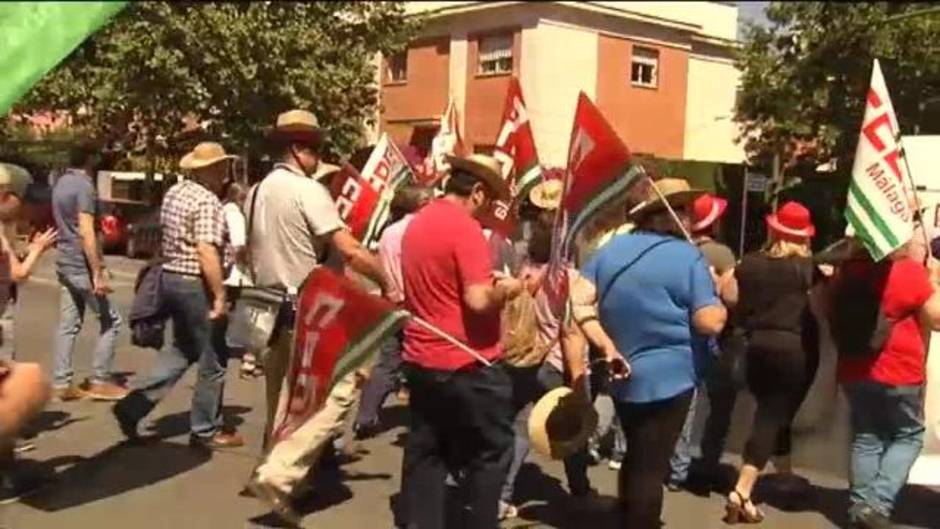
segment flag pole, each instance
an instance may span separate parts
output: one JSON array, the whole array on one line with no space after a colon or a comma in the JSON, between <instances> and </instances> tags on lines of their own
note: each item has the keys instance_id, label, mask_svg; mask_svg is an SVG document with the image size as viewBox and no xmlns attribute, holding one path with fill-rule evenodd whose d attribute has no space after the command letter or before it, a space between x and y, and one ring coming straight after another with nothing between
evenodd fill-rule
<instances>
[{"instance_id":1,"label":"flag pole","mask_svg":"<svg viewBox=\"0 0 940 529\"><path fill-rule=\"evenodd\" d=\"M925 243L925 264L929 259L933 257L930 243L920 210L920 200L917 191L917 187L913 179L909 164L906 150L904 146L903 139L899 131L896 138L899 148L899 154L903 161L914 204L914 219L918 221L920 225L920 231Z\"/></svg>"},{"instance_id":2,"label":"flag pole","mask_svg":"<svg viewBox=\"0 0 940 529\"><path fill-rule=\"evenodd\" d=\"M413 321L446 341L462 350L479 362L488 367L492 366L492 363L477 352L468 346L427 321L411 313L411 317Z\"/></svg>"},{"instance_id":3,"label":"flag pole","mask_svg":"<svg viewBox=\"0 0 940 529\"><path fill-rule=\"evenodd\" d=\"M694 243L688 231L666 198L658 188L655 183L642 166L642 164L638 164L640 171L658 197L663 203L668 211L673 220L681 230L686 240L694 246Z\"/></svg>"}]
</instances>

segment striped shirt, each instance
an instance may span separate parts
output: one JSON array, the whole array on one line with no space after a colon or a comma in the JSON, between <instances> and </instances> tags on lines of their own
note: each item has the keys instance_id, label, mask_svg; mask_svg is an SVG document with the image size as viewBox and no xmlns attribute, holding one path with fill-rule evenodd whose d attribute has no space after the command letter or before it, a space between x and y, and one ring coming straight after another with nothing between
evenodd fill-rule
<instances>
[{"instance_id":1,"label":"striped shirt","mask_svg":"<svg viewBox=\"0 0 940 529\"><path fill-rule=\"evenodd\" d=\"M202 275L196 249L198 243L207 243L221 249L225 240L225 223L222 205L218 197L205 187L193 181L187 180L175 185L168 190L164 198L160 216L162 232L162 252L167 261L164 265L164 270L189 275Z\"/></svg>"}]
</instances>

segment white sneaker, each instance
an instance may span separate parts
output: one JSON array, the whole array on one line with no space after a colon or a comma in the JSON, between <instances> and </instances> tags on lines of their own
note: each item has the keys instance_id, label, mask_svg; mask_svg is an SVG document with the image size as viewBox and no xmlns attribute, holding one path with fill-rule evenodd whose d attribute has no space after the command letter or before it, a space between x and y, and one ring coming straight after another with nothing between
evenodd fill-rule
<instances>
[{"instance_id":1,"label":"white sneaker","mask_svg":"<svg viewBox=\"0 0 940 529\"><path fill-rule=\"evenodd\" d=\"M499 505L499 519L500 521L517 518L519 515L518 508L511 504L500 500Z\"/></svg>"},{"instance_id":2,"label":"white sneaker","mask_svg":"<svg viewBox=\"0 0 940 529\"><path fill-rule=\"evenodd\" d=\"M608 466L610 470L618 471L621 469L622 463L623 462L616 460L612 459L608 462Z\"/></svg>"}]
</instances>

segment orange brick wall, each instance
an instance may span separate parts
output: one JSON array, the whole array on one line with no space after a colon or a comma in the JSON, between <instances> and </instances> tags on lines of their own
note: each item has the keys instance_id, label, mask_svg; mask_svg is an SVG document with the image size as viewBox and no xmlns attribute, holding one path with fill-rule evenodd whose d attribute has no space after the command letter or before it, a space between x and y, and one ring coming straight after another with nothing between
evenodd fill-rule
<instances>
[{"instance_id":1,"label":"orange brick wall","mask_svg":"<svg viewBox=\"0 0 940 529\"><path fill-rule=\"evenodd\" d=\"M449 86L449 36L415 42L408 48L407 80L401 83L391 83L388 78L388 71L384 64L382 74L382 103L381 130L389 133L397 143L405 144L409 143L412 127L410 123L403 123L402 120L426 120L435 119L443 113L448 102Z\"/></svg>"},{"instance_id":2,"label":"orange brick wall","mask_svg":"<svg viewBox=\"0 0 940 529\"><path fill-rule=\"evenodd\" d=\"M464 141L471 152L477 145L492 145L495 141L501 125L502 112L511 76L507 74L493 75L478 75L478 52L479 38L486 34L470 35L468 45L467 78L465 114L463 118L464 128ZM519 76L521 55L521 33L518 28L505 28L492 33L513 32L513 75Z\"/></svg>"},{"instance_id":3,"label":"orange brick wall","mask_svg":"<svg viewBox=\"0 0 940 529\"><path fill-rule=\"evenodd\" d=\"M682 157L684 140L688 67L688 52L674 48L633 42L629 40L600 34L598 54L598 71L596 103L632 152L651 154L662 157L678 159ZM655 89L632 86L630 75L632 49L634 44L659 50L658 85Z\"/></svg>"}]
</instances>

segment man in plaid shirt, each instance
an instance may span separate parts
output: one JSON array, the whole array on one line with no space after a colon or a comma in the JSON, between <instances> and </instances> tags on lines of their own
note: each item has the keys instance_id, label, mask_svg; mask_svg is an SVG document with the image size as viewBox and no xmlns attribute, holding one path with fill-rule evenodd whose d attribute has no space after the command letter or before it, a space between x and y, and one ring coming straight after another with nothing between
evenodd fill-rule
<instances>
[{"instance_id":1,"label":"man in plaid shirt","mask_svg":"<svg viewBox=\"0 0 940 529\"><path fill-rule=\"evenodd\" d=\"M181 169L190 171L192 179L175 184L165 195L161 211L163 266L163 299L173 324L173 340L162 352L156 368L150 375L134 382L130 394L115 406L114 411L123 433L131 440L137 439L137 425L177 383L191 364L198 363L198 374L192 403L190 444L195 447L214 449L242 446L244 440L236 433L223 433L221 411L228 350L224 341L224 320L226 304L221 253L225 236L225 224L222 206L219 198L228 177L230 157L219 144L206 142L198 145L180 161Z\"/></svg>"}]
</instances>

